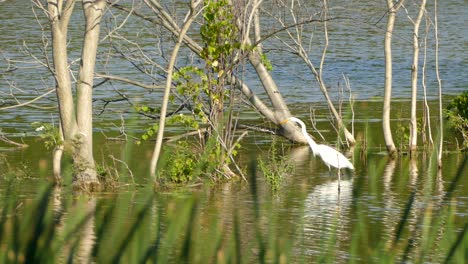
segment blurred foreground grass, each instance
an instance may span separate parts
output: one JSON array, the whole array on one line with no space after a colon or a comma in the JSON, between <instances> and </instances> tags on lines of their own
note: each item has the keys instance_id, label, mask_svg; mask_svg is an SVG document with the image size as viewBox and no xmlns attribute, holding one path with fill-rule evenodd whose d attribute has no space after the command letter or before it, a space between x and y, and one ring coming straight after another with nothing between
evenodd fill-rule
<instances>
[{"instance_id":1,"label":"blurred foreground grass","mask_svg":"<svg viewBox=\"0 0 468 264\"><path fill-rule=\"evenodd\" d=\"M147 199L144 203L128 205L128 211L116 210L117 202L112 199L105 199L88 196L75 196L70 199L62 199L61 189L46 185L35 200L26 200L15 197L14 193L6 194L0 218L0 263L90 263L253 263L310 263L310 261L324 263L348 262L355 263L428 263L463 263L467 258L467 222L461 230L454 223L455 206L450 202L467 163L466 155L452 182L442 197L435 202L431 198L431 190L427 194L428 200L417 208L416 224L409 228L410 212L415 209L415 193L411 193L391 237L381 237L380 243L371 244L367 243L370 231L362 214L355 214L353 221L352 234L346 259L339 257L333 246L337 238L336 230L328 230L323 239L322 251L313 256L307 255L302 242L304 234L288 235L286 229L277 226L282 215L274 215L262 209L263 204L259 199L255 163L250 166L250 192L253 203L251 207L253 223L246 225L242 221L237 209L232 210L232 218L227 220L216 214L206 214L199 209L205 198L199 195L191 195L161 203L156 198L153 190L146 190ZM361 247L367 247L367 255L362 255ZM359 182L354 193L359 195ZM303 218L296 220L300 228Z\"/></svg>"}]
</instances>

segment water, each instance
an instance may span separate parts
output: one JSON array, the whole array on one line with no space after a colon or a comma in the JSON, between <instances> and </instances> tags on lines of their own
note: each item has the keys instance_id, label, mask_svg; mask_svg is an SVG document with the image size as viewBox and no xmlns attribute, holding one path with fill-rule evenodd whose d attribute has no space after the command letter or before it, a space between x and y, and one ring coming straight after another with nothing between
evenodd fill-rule
<instances>
[{"instance_id":1,"label":"water","mask_svg":"<svg viewBox=\"0 0 468 264\"><path fill-rule=\"evenodd\" d=\"M400 222L412 193L414 193L414 199L402 237L403 242L410 238L417 242L410 254L411 258L416 258L421 247L418 243L422 236L422 220L429 205L435 214L448 206L454 209L449 218L453 221L453 234L459 234L468 220L468 165L460 172L459 168L466 155L456 152L447 152L443 157L443 169L438 173L434 152L420 153L416 160L411 161L407 155L391 161L383 151L374 146L365 154L356 149L351 157L356 170L352 172L344 172L339 193L336 172L330 173L320 159L312 156L308 146L293 146L287 141L277 140L275 144L290 165L294 168L292 172L283 174L279 189L273 192L258 167L253 179L250 167L255 165L254 160L260 157L265 159L272 142L269 136L262 134L252 134L242 143L243 147L238 157L239 166L246 168L248 181L238 180L212 185L198 185L154 192L147 189L152 186L148 173L148 163L153 145L149 144L137 147L132 143L105 141L101 135L96 136L97 145L106 146L96 151L96 158L101 165L104 158L107 164L112 164L107 156L111 154L127 162L133 173L137 186L124 184L131 181L126 169L118 163L115 167L120 173L120 187L113 191L97 193L90 200L102 206L100 211L115 207L115 215L104 224L97 215L91 234L94 239L100 240L99 244L109 248L110 252L115 253L116 242L130 229L131 223L139 219L138 212L153 194L151 210L144 218L135 239L141 248L151 246L156 235L156 227L162 217L170 217L171 210L176 210L177 219L184 219L183 208L195 200L197 201L197 231L195 241L209 246L217 240L216 230L229 237L234 231L234 215L239 214L242 253L246 259L254 260L258 256L255 231L259 224L266 237L272 236L270 243L283 243L290 246L293 253L288 259L293 262L303 259L307 262L316 261L324 255L332 254L339 263L353 259L362 261L376 255L380 248L395 239ZM51 151L45 151L41 141L27 137L28 149L4 152L0 172L3 177L0 183L0 196L3 202L17 196L20 201L31 201L51 179ZM65 166L65 183L55 196L59 204L54 210L65 210L67 217L73 219L75 207L65 205L77 199L71 190L70 168ZM109 230L119 230L120 235L97 237L98 226L103 225L116 225ZM450 200L444 198L458 172L461 176ZM425 259L438 262L446 253L434 251L435 257ZM177 256L181 245L176 243L170 251L172 256ZM430 225L441 232L452 225L436 226L436 221ZM252 181L256 181L257 191L255 197L251 192ZM171 227L170 221L162 226L163 234ZM441 249L448 246L436 241L435 246ZM127 258L136 253L130 249L125 253ZM4 164L11 164L10 171L5 170ZM194 250L202 254L203 250L194 246ZM401 256L402 252L397 250L395 254ZM9 188L13 193L5 193ZM326 127L319 123L319 127Z\"/></svg>"},{"instance_id":2,"label":"water","mask_svg":"<svg viewBox=\"0 0 468 264\"><path fill-rule=\"evenodd\" d=\"M353 1L340 1L330 5L332 15L340 18L329 23L329 33L330 43L324 70L324 77L332 96L336 102L338 88L343 82L342 75L345 74L350 80L353 95L358 100L378 99L383 97L384 70L383 43L385 19L379 20L386 13L383 1L370 4ZM28 52L34 53L41 62L42 35L49 37L48 27L38 10L39 20L42 24L43 34L30 9L31 3L26 0L8 0L0 4L0 14L2 14L2 37L0 41L0 52L7 61L3 60L0 64L0 104L10 104L15 102L13 95L22 102L33 99L55 85L47 70L32 59ZM457 94L466 89L464 84L467 77L463 62L467 59L464 51L466 47L463 10L461 1L442 1L439 5L440 56L439 61L444 94ZM299 58L286 51L279 50L269 51L268 47L275 48L281 47L279 42L274 38L270 38L265 44L267 55L273 65L272 74L287 102L307 104L322 102L323 98L311 73ZM113 17L108 15L104 22L102 32L101 54L97 65L97 71L134 79L146 83L163 84L165 79L160 76L162 69L148 65L148 60L142 60L140 55L131 44L113 39L117 49L127 53L140 60L134 62L148 71L149 75L143 74L121 57L118 52L109 47L109 38L103 38L115 25L120 25L126 16L114 10ZM411 38L411 25L403 11L398 17L395 35L393 42L394 68L393 97L398 98L408 98L410 92ZM120 29L121 34L126 36L130 41L139 43L141 49L147 53L149 59L165 67L166 63L160 55L170 53L172 45L167 39L157 40L160 30L131 17ZM95 100L95 111L98 115L105 105L102 99L119 98L114 89L126 93L133 103L145 102L159 104L162 95L158 92L148 93L142 89L121 83L113 82L98 87L94 90ZM30 128L29 124L35 121L52 122L56 118L50 109L36 109L32 112L25 108L18 108L8 111L1 111L2 130L9 132L28 132ZM73 69L77 70L82 36L82 14L78 5L69 29L70 41L70 59L73 63ZM429 38L427 77L428 97L434 99L437 95L437 85L433 66L434 56L434 40L431 32ZM311 44L310 55L314 63L318 66L323 44L320 25L313 24L305 29L307 33L316 28ZM105 121L116 120L120 114L126 115L128 103L109 103L104 114L95 116L96 121ZM246 64L245 80L261 98L267 98L251 68ZM34 104L40 107L53 107L56 96L52 95ZM185 63L191 60L186 50L182 49L180 63ZM179 4L176 8L181 19L185 13L184 4ZM273 24L272 28L279 27L271 18L265 17L266 22ZM413 6L408 6L409 13L414 17ZM107 130L113 128L112 124L100 128ZM311 5L310 13L319 8ZM421 38L425 35L421 27ZM24 6L19 10L16 6Z\"/></svg>"},{"instance_id":3,"label":"water","mask_svg":"<svg viewBox=\"0 0 468 264\"><path fill-rule=\"evenodd\" d=\"M278 191L272 191L258 168L255 174L249 173L247 183L241 180L206 187L200 185L173 190L157 190L150 213L146 215L136 236L143 245L128 250L137 255L138 249L150 246L155 236L158 216L169 217L174 211L182 213L185 204L197 198L200 232L197 242L208 247L217 236L209 231L221 229L227 237L233 232L235 211L239 215L242 251L246 259L254 260L258 253L255 230L258 225L273 238L264 238L293 248L291 261L316 261L326 252L331 252L338 262L352 260L368 261L382 245L394 240L411 193L415 195L402 238L412 237L416 242L423 237L421 220L428 205L436 210L448 204L455 209L450 215L454 222L454 234L459 234L468 219L468 167L461 172L457 170L466 154L448 150L443 156L443 169L438 173L432 152L420 154L414 163L405 155L394 161L388 159L380 132L381 98L383 91L383 53L382 49L384 20L374 25L385 12L382 1L367 5L356 1L342 1L333 8L333 15L352 18L330 23L330 45L324 72L332 93L336 92L343 72L350 78L354 94L359 101L356 105L356 134L368 141L368 152L354 151L351 155L356 170L343 176L339 194L336 175L329 172L319 158L313 158L307 146L293 146L288 142L279 140L279 147L289 163L295 167L292 173L282 175L283 179ZM129 224L138 219L137 213L153 193L148 175L148 165L152 149L152 142L142 146L105 139L101 131L107 136L116 136L120 126L120 114L127 118L126 124L127 132L139 136L143 130L141 126L151 121L125 113L129 106L121 103L110 103L103 114L95 116L96 139L96 161L110 163L110 154L127 162L133 173L137 186L122 186L115 191L95 194L87 205L92 208L99 203L104 209L116 205L115 214L109 222L122 232L108 237L98 237L97 231L102 222L97 212L96 219L87 232L91 246L98 239L104 245L111 245L130 229ZM31 147L24 149L14 149L0 142L0 194L2 207L14 195L27 204L35 200L42 187L50 181L51 152L44 149L43 143L32 131L30 124L35 121L57 122L55 110L43 108L53 106L55 97L51 96L34 104L41 109L21 108L0 112L0 129L17 142L23 140ZM8 0L0 4L2 35L0 39L0 51L4 57L14 60L14 64L0 64L0 104L14 101L13 94L21 101L30 100L54 85L46 70L37 66L24 51L23 42L37 54L41 45L41 32L34 19L30 8L17 8L30 5L28 1ZM291 108L292 113L307 121L310 107L316 109L317 126L331 145L336 140L336 134L329 123L322 97L310 73L300 61L287 52L268 52L274 66L273 75ZM456 94L465 89L466 73L464 69L466 37L463 25L463 3L440 1L440 68L446 95ZM408 109L407 97L410 92L410 29L405 15L398 16L397 36L394 40L395 70L393 97L404 99L394 104L393 123L407 125ZM240 165L248 171L258 157L266 158L272 139L270 135L250 133L242 143L243 147L238 157ZM156 106L160 100L160 92L149 93L130 86L116 83L95 88L96 99L117 98L114 88L126 92L134 102L154 102ZM104 64L104 57L100 58L99 70L126 77L134 77L145 83L162 82L162 78L158 76L153 79L136 71L112 52L110 64ZM122 29L133 40L141 40L142 47L157 57L159 50L153 45L155 32L138 24L136 20L130 20ZM69 173L65 173L66 177L63 188L55 193L57 199L51 210L65 208L66 219L73 220L76 207L63 205L81 198L74 197L71 190ZM70 28L72 60L79 54L81 15L78 11ZM249 124L271 126L250 110L241 112L241 120ZM457 173L463 174L449 202L443 199ZM247 72L245 79L265 99L259 83L251 72ZM436 97L433 69L429 69L428 92L431 99ZM121 174L120 183L131 182L125 167L116 165ZM448 134L445 142L454 150L453 135ZM101 112L104 102L95 101L96 113ZM251 191L252 181L256 181L258 193L254 196ZM162 42L162 47L167 55L170 50L169 43ZM318 48L311 51L315 58L321 52ZM432 114L436 115L435 102L431 101ZM173 127L168 134L175 134L180 131ZM315 45L321 44L321 36L317 36ZM416 256L420 247L416 246L412 251ZM279 44L272 38L269 43L274 46ZM163 230L169 229L170 223L164 223ZM115 247L109 246L109 252L115 252ZM112 21L109 17L106 23L110 26ZM65 166L65 172L70 172L70 167ZM105 41L101 47L109 47Z\"/></svg>"}]
</instances>

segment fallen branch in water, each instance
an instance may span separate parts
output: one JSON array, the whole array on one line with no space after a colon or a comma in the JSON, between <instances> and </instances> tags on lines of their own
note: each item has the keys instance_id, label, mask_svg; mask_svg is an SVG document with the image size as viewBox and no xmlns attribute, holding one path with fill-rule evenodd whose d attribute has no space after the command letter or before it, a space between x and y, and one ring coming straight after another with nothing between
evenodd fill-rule
<instances>
[{"instance_id":1,"label":"fallen branch in water","mask_svg":"<svg viewBox=\"0 0 468 264\"><path fill-rule=\"evenodd\" d=\"M8 144L10 144L21 148L25 148L29 146L28 145L23 143L19 143L11 140L7 138L4 134L0 132L0 141L2 141Z\"/></svg>"}]
</instances>

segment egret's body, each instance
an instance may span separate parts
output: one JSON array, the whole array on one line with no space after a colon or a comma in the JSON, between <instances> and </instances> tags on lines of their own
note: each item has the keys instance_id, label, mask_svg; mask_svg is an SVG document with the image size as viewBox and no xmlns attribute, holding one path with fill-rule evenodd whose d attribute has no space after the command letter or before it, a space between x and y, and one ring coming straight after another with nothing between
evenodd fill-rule
<instances>
[{"instance_id":1,"label":"egret's body","mask_svg":"<svg viewBox=\"0 0 468 264\"><path fill-rule=\"evenodd\" d=\"M340 180L340 175L339 171L343 168L348 168L354 170L353 164L341 153L335 149L329 146L321 144L317 144L309 135L307 132L305 124L299 119L295 117L291 117L281 122L282 123L289 121L295 122L301 126L301 130L309 145L314 155L319 155L324 163L325 163L330 170L332 167L337 168L339 180Z\"/></svg>"},{"instance_id":2,"label":"egret's body","mask_svg":"<svg viewBox=\"0 0 468 264\"><path fill-rule=\"evenodd\" d=\"M345 168L350 168L348 169L354 170L354 166L353 165L344 155L333 148L329 146L321 144L318 145L319 150L318 151L321 158L326 165L330 168L330 166L331 166L338 169Z\"/></svg>"}]
</instances>

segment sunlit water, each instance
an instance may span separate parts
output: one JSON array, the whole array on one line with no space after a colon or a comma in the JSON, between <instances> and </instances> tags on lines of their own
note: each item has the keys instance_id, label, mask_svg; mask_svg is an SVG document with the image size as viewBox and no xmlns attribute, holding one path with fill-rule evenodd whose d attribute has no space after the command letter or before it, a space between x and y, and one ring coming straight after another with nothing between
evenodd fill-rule
<instances>
[{"instance_id":1,"label":"sunlit water","mask_svg":"<svg viewBox=\"0 0 468 264\"><path fill-rule=\"evenodd\" d=\"M331 91L335 91L342 72L350 78L354 96L363 102L356 105L356 134L364 136L372 147L365 153L355 152L350 155L356 170L345 174L342 178L340 192L335 171L330 173L318 158L312 157L308 147L293 146L288 142L281 142L281 149L294 169L292 173L283 175L279 191L273 192L259 170L255 173L258 184L261 221L273 221L278 236L292 237L302 245L296 254L308 260L320 255L324 248L332 249L340 260L365 258L370 248L384 239L392 240L410 193L415 192L414 209L410 212L409 229L414 228L421 214L418 210L430 203L437 208L455 175L465 154L450 151L443 156L443 169L438 173L434 155L421 153L413 163L406 155L392 162L384 153L383 140L376 131L380 131L380 98L383 93L383 21L373 26L384 13L383 2L374 8L360 8L354 1L351 6L344 0L344 8L334 11L336 15L349 15L357 10L353 18L361 27L345 21L331 26L330 35L331 44L324 74L331 86ZM9 188L22 199L34 199L40 187L49 182L51 152L44 149L42 142L35 137L30 124L35 121L57 122L55 112L50 110L24 108L0 112L0 129L16 140L25 140L31 147L20 150L0 144L0 173L5 176L0 181L0 197L5 198L5 191ZM156 193L155 204L163 209L175 201L199 197L202 202L199 211L204 215L217 217L231 229L235 209L239 214L242 224L244 250L249 251L248 241L254 238L254 202L249 186L252 180L247 174L249 183L242 180L206 188L198 186L181 190ZM306 67L288 53L270 54L274 68L273 75L291 108L291 112L306 120L311 107L318 110L316 118L319 128L330 142L335 141L336 135L328 121L321 95ZM440 1L441 56L440 60L445 94L455 94L465 89L466 75L463 63L466 59L463 26L462 4ZM140 147L130 143L126 144L103 139L100 129L113 135L119 130L122 105L111 104L103 115L96 115L96 147L96 159L100 161L110 154L128 162L137 183L147 187L150 183L148 175L148 164L152 149L151 142ZM29 8L18 8L19 4L29 6L29 1L7 1L0 3L2 35L0 39L0 50L5 57L17 60L32 60L21 52L23 42L37 52L40 42L40 32ZM11 93L21 100L32 99L47 87L53 87L52 80L44 69L18 62L14 65L0 64L0 104L14 100ZM403 98L409 95L410 61L410 48L405 15L400 15L398 23L406 29L398 31L400 37L395 38L395 58L394 97ZM139 188L123 187L112 193L96 194L97 200L117 201L120 218L111 221L130 221L136 216L131 213L134 205L145 203L149 196ZM243 167L251 166L257 158L266 156L272 141L269 135L250 133L238 158ZM468 220L468 168L465 169L451 201L457 209L454 216L459 230ZM365 222L368 235L367 244L359 245L357 257L350 254L350 242L359 219ZM129 92L133 99L160 102L159 93L147 95L144 91L118 84L118 88ZM134 69L118 59L115 64L99 67L117 75L132 76ZM408 117L408 103L403 101L396 104L393 113L395 123ZM254 112L242 112L241 118L246 123L272 126L258 118ZM96 99L116 96L111 86L96 88ZM148 120L132 117L126 128L137 135L143 130L131 130L135 124L147 124ZM65 200L70 198L70 179L67 178L62 192L57 198ZM77 25L71 28L72 45L78 43L82 33ZM259 83L248 73L247 80L254 90L262 94ZM54 95L37 102L38 106L53 106ZM431 74L429 96L434 99L436 94L434 79ZM127 32L142 28L137 24L129 23L123 30ZM131 181L127 174L123 172L121 182ZM102 102L96 102L97 113L103 107ZM336 235L336 240L331 243L325 239ZM3 72L15 67L20 68L12 72ZM151 82L143 76L137 76L143 81ZM79 50L72 50L72 56L76 56Z\"/></svg>"}]
</instances>

